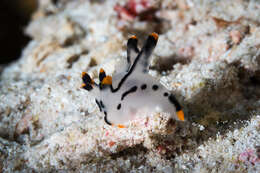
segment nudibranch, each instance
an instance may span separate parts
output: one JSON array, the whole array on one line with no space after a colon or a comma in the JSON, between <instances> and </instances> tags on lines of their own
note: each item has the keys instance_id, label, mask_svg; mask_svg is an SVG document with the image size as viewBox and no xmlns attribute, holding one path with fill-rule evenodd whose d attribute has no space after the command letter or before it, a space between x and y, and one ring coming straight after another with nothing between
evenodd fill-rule
<instances>
[{"instance_id":1,"label":"nudibranch","mask_svg":"<svg viewBox=\"0 0 260 173\"><path fill-rule=\"evenodd\" d=\"M117 73L112 76L106 75L105 71L101 68L99 74L99 79L100 83L96 84L92 78L84 71L81 76L83 81L82 88L87 90L90 92L99 92L100 97L96 99L96 103L99 107L100 111L104 113L104 119L107 124L122 128L127 126L125 124L141 115L142 114L138 114L139 110L144 110L148 116L149 115L159 110L159 111L169 113L173 119L184 121L184 114L180 105L175 96L154 78L148 74L149 66L149 62L152 52L156 45L158 40L158 35L155 33L151 33L148 37L144 45L140 51L137 45L138 41L137 37L133 36L128 39L127 46L127 58L124 64L120 64L120 69L116 69L121 73Z\"/></svg>"}]
</instances>

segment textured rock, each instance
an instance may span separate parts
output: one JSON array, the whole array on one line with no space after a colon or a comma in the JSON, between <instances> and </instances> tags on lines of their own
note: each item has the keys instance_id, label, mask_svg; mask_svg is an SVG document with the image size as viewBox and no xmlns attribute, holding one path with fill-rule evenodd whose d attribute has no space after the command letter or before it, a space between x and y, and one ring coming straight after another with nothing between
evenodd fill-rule
<instances>
[{"instance_id":1,"label":"textured rock","mask_svg":"<svg viewBox=\"0 0 260 173\"><path fill-rule=\"evenodd\" d=\"M123 10L115 11L114 6L127 8L126 1L91 1L85 0L75 1L63 0L53 1L39 0L39 8L25 32L33 39L24 50L20 59L9 66L1 67L0 94L0 170L5 172L22 171L50 172L63 170L77 171L82 170L92 172L192 172L260 172L259 144L260 118L259 114L260 92L260 50L259 3L255 1L173 1L148 1L147 9L132 16L131 20L118 17L129 13ZM161 113L135 121L126 129L119 129L106 125L94 101L94 96L81 89L81 72L86 71L96 78L100 67L110 74L114 73L116 63L126 56L126 42L129 35L136 34L140 39L140 43L152 31L158 32L160 37L153 56L150 74L156 78L175 94L182 104L187 118L186 123L176 122ZM136 0L129 0L137 5Z\"/></svg>"}]
</instances>

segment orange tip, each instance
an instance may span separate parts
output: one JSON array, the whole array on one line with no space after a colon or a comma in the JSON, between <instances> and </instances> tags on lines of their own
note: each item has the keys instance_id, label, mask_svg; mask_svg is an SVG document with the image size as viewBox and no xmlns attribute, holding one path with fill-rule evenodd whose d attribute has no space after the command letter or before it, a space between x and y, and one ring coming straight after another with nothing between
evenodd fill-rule
<instances>
[{"instance_id":1,"label":"orange tip","mask_svg":"<svg viewBox=\"0 0 260 173\"><path fill-rule=\"evenodd\" d=\"M118 124L117 127L120 128L126 128L124 125Z\"/></svg>"},{"instance_id":2,"label":"orange tip","mask_svg":"<svg viewBox=\"0 0 260 173\"><path fill-rule=\"evenodd\" d=\"M102 80L102 84L105 85L112 85L112 77L111 76L107 76Z\"/></svg>"},{"instance_id":3,"label":"orange tip","mask_svg":"<svg viewBox=\"0 0 260 173\"><path fill-rule=\"evenodd\" d=\"M118 125L112 124L113 127L115 127L115 126L119 128L126 128L126 126L119 124Z\"/></svg>"},{"instance_id":4,"label":"orange tip","mask_svg":"<svg viewBox=\"0 0 260 173\"><path fill-rule=\"evenodd\" d=\"M155 40L158 40L158 34L154 32L150 34L153 38L154 37Z\"/></svg>"},{"instance_id":5,"label":"orange tip","mask_svg":"<svg viewBox=\"0 0 260 173\"><path fill-rule=\"evenodd\" d=\"M179 120L184 121L184 112L181 110L177 112L177 116Z\"/></svg>"},{"instance_id":6,"label":"orange tip","mask_svg":"<svg viewBox=\"0 0 260 173\"><path fill-rule=\"evenodd\" d=\"M134 35L129 38L133 39L137 39L138 38Z\"/></svg>"},{"instance_id":7,"label":"orange tip","mask_svg":"<svg viewBox=\"0 0 260 173\"><path fill-rule=\"evenodd\" d=\"M101 68L100 71L100 73L104 73L105 72L103 68Z\"/></svg>"},{"instance_id":8,"label":"orange tip","mask_svg":"<svg viewBox=\"0 0 260 173\"><path fill-rule=\"evenodd\" d=\"M86 75L86 72L82 72L81 77L82 78L84 78L82 77Z\"/></svg>"},{"instance_id":9,"label":"orange tip","mask_svg":"<svg viewBox=\"0 0 260 173\"><path fill-rule=\"evenodd\" d=\"M87 85L83 83L81 86L81 88L83 88Z\"/></svg>"}]
</instances>

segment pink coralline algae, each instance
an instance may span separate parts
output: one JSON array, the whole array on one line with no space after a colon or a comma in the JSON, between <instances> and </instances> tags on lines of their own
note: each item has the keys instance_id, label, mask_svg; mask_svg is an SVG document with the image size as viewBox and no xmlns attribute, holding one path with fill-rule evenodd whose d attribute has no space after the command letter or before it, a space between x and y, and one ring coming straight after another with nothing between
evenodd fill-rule
<instances>
[{"instance_id":1,"label":"pink coralline algae","mask_svg":"<svg viewBox=\"0 0 260 173\"><path fill-rule=\"evenodd\" d=\"M132 21L138 16L139 16L144 13L147 12L152 9L152 7L148 0L130 0L123 6L117 4L114 8L115 11L117 12L119 19L127 21ZM144 20L148 20L154 18L150 15L148 14L143 16L144 18Z\"/></svg>"},{"instance_id":2,"label":"pink coralline algae","mask_svg":"<svg viewBox=\"0 0 260 173\"><path fill-rule=\"evenodd\" d=\"M250 164L255 165L255 164L260 162L260 158L259 158L254 150L250 149L246 150L246 151L241 153L238 157L238 160L248 165Z\"/></svg>"}]
</instances>

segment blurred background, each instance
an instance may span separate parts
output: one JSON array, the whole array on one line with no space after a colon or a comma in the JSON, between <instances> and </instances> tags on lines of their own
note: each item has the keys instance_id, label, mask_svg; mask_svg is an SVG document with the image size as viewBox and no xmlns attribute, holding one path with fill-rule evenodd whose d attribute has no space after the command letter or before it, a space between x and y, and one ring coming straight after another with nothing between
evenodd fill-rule
<instances>
[{"instance_id":1,"label":"blurred background","mask_svg":"<svg viewBox=\"0 0 260 173\"><path fill-rule=\"evenodd\" d=\"M0 0L0 56L0 64L6 64L19 58L22 50L28 43L30 40L29 36L24 35L24 29L28 23L31 17L32 13L36 10L37 6L37 0Z\"/></svg>"}]
</instances>

